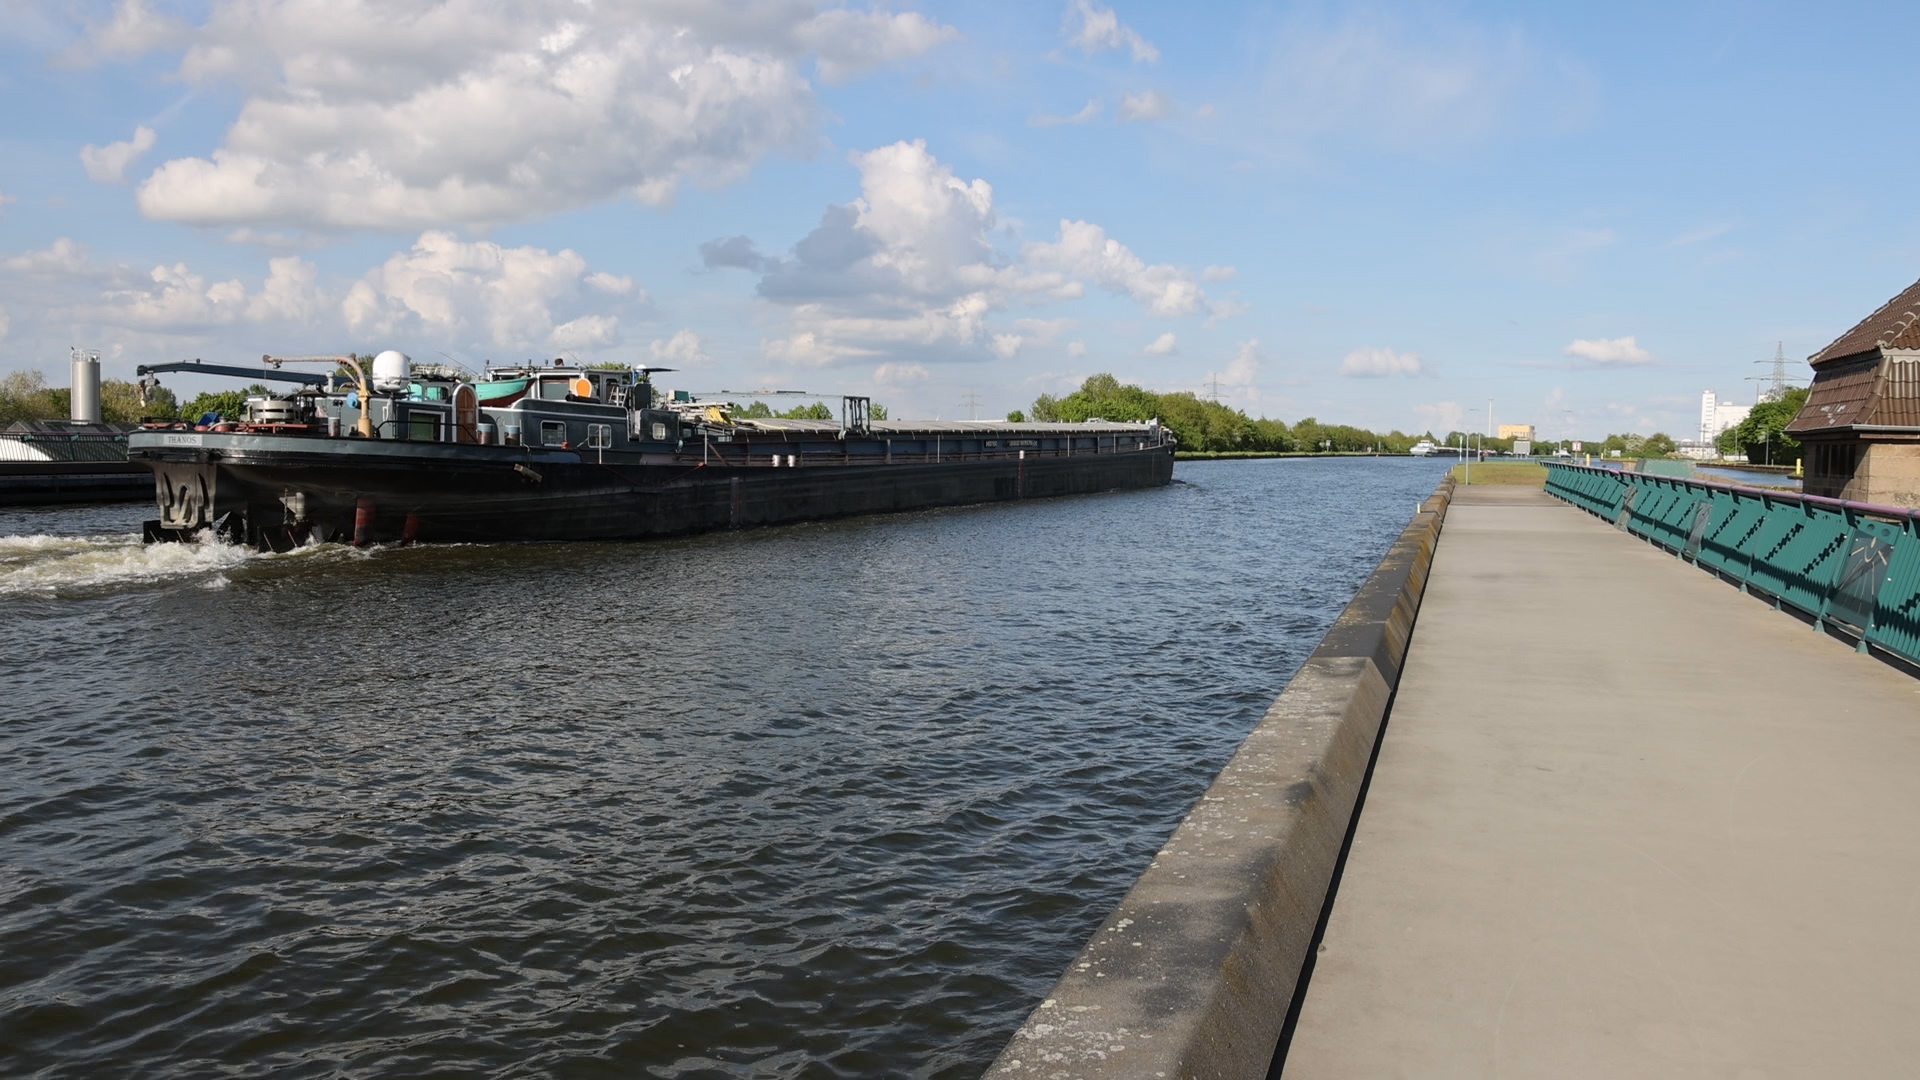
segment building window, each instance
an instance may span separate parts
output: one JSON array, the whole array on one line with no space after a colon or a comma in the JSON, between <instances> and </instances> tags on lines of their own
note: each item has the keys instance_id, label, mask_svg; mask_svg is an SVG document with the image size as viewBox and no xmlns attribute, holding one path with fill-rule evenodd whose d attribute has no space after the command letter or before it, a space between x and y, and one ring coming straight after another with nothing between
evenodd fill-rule
<instances>
[{"instance_id":1,"label":"building window","mask_svg":"<svg viewBox=\"0 0 1920 1080\"><path fill-rule=\"evenodd\" d=\"M541 425L542 445L556 447L566 445L566 426L564 422L548 421L543 421Z\"/></svg>"},{"instance_id":2,"label":"building window","mask_svg":"<svg viewBox=\"0 0 1920 1080\"><path fill-rule=\"evenodd\" d=\"M1811 472L1819 476L1846 479L1851 478L1858 463L1860 447L1856 444L1816 444L1812 449Z\"/></svg>"}]
</instances>

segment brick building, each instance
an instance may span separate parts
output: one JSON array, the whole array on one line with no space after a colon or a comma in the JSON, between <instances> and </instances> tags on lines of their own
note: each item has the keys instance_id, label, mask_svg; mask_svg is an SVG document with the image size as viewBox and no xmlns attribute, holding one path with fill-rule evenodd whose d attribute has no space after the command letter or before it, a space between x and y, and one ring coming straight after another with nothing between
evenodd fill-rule
<instances>
[{"instance_id":1,"label":"brick building","mask_svg":"<svg viewBox=\"0 0 1920 1080\"><path fill-rule=\"evenodd\" d=\"M1916 282L1809 359L1814 371L1807 403L1785 429L1804 445L1805 493L1876 503L1920 507L1920 282Z\"/></svg>"}]
</instances>

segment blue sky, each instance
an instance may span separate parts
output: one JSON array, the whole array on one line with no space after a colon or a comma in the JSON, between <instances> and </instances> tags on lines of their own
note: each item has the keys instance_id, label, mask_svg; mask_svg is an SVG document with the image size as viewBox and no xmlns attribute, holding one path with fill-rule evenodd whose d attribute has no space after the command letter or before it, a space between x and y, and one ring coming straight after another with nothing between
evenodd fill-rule
<instances>
[{"instance_id":1,"label":"blue sky","mask_svg":"<svg viewBox=\"0 0 1920 1080\"><path fill-rule=\"evenodd\" d=\"M1920 275L1902 71L1874 58L1920 31L1920 9L1729 4L1516 5L815 4L798 2L605 4L274 0L84 4L0 0L0 371L38 367L59 381L69 343L101 349L110 376L149 360L396 348L470 363L562 355L680 367L667 383L696 390L769 386L871 394L908 416L997 415L1102 370L1158 388L1211 392L1251 413L1415 430L1499 422L1533 422L1547 435L1694 429L1701 389L1748 402L1777 341L1798 362Z\"/></svg>"}]
</instances>

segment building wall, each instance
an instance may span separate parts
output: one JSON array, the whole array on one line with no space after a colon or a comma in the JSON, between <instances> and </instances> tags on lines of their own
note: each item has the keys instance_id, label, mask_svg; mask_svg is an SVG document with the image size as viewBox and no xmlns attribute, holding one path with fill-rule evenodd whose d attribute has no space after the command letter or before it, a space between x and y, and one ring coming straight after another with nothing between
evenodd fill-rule
<instances>
[{"instance_id":1,"label":"building wall","mask_svg":"<svg viewBox=\"0 0 1920 1080\"><path fill-rule=\"evenodd\" d=\"M1523 439L1532 440L1536 438L1534 425L1529 424L1503 424L1498 426L1497 437L1503 439Z\"/></svg>"},{"instance_id":2,"label":"building wall","mask_svg":"<svg viewBox=\"0 0 1920 1080\"><path fill-rule=\"evenodd\" d=\"M1868 443L1847 494L1838 496L1847 499L1920 509L1920 443Z\"/></svg>"},{"instance_id":3,"label":"building wall","mask_svg":"<svg viewBox=\"0 0 1920 1080\"><path fill-rule=\"evenodd\" d=\"M1867 443L1849 435L1836 439L1808 439L1804 441L1805 474L1802 487L1804 494L1920 509L1920 442L1895 442Z\"/></svg>"}]
</instances>

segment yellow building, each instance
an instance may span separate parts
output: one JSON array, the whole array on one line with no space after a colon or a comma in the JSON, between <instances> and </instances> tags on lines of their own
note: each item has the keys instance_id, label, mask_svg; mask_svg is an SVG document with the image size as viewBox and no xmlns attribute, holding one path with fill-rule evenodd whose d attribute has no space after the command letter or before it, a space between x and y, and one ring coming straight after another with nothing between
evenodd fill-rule
<instances>
[{"instance_id":1,"label":"yellow building","mask_svg":"<svg viewBox=\"0 0 1920 1080\"><path fill-rule=\"evenodd\" d=\"M1526 424L1503 424L1498 426L1497 437L1503 439L1519 439L1532 440L1536 438L1534 425Z\"/></svg>"}]
</instances>

